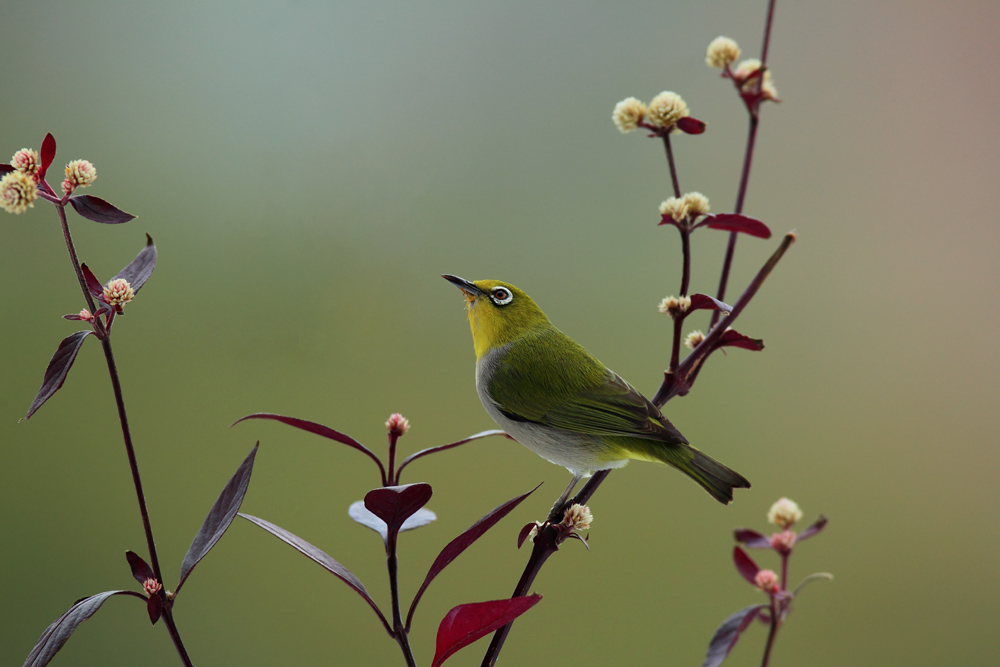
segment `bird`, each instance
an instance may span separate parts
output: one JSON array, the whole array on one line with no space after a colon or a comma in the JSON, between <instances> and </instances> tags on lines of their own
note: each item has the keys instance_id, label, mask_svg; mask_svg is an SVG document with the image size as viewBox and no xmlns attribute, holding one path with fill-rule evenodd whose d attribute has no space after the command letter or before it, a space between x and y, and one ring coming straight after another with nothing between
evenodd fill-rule
<instances>
[{"instance_id":1,"label":"bird","mask_svg":"<svg viewBox=\"0 0 1000 667\"><path fill-rule=\"evenodd\" d=\"M654 404L551 323L539 306L523 291L508 283L496 280L470 281L448 273L441 276L459 288L465 296L476 356L476 390L486 412L509 436L550 462L567 468L574 477L552 510L562 507L578 482L596 471L623 467L631 459L666 463L688 476L724 505L732 501L734 488L750 488L749 480L693 447Z\"/></svg>"}]
</instances>

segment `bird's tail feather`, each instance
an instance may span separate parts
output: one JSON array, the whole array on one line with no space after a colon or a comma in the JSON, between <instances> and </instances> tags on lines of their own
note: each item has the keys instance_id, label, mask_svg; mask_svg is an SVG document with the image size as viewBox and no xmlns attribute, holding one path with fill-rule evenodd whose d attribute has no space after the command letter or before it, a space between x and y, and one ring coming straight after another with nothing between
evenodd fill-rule
<instances>
[{"instance_id":1,"label":"bird's tail feather","mask_svg":"<svg viewBox=\"0 0 1000 667\"><path fill-rule=\"evenodd\" d=\"M665 444L661 442L651 443L641 453L635 452L633 444L633 456L649 460L654 459L672 466L683 472L700 485L721 503L727 504L733 500L733 488L750 488L750 482L738 473L691 446L680 444Z\"/></svg>"}]
</instances>

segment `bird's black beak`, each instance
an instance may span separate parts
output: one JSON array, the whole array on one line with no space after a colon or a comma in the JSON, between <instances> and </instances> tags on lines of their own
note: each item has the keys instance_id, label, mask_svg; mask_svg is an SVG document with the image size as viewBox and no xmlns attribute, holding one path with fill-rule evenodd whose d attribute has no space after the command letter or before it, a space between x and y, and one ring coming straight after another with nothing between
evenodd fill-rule
<instances>
[{"instance_id":1,"label":"bird's black beak","mask_svg":"<svg viewBox=\"0 0 1000 667\"><path fill-rule=\"evenodd\" d=\"M476 297L485 295L486 293L470 281L464 279L453 275L445 274L442 277L455 285L465 293L468 297Z\"/></svg>"}]
</instances>

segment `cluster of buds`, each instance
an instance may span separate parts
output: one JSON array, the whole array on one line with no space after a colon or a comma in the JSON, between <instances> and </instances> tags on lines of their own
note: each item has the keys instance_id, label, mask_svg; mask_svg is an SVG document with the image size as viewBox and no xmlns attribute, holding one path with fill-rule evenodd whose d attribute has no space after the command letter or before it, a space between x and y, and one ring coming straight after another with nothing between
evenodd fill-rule
<instances>
[{"instance_id":1,"label":"cluster of buds","mask_svg":"<svg viewBox=\"0 0 1000 667\"><path fill-rule=\"evenodd\" d=\"M686 296L676 297L671 296L662 299L658 307L659 311L672 317L677 317L688 311L691 305L691 298Z\"/></svg>"},{"instance_id":2,"label":"cluster of buds","mask_svg":"<svg viewBox=\"0 0 1000 667\"><path fill-rule=\"evenodd\" d=\"M759 59L745 59L733 68L733 64L739 59L741 52L737 42L727 37L719 36L708 45L706 62L709 66L723 70L723 76L733 80L741 95L748 104L763 100L779 102L778 93L773 83L770 71L765 69L761 74L762 64Z\"/></svg>"},{"instance_id":3,"label":"cluster of buds","mask_svg":"<svg viewBox=\"0 0 1000 667\"><path fill-rule=\"evenodd\" d=\"M663 223L674 224L690 229L694 227L696 219L709 213L710 203L707 197L699 192L689 192L680 197L671 197L660 203L659 210Z\"/></svg>"},{"instance_id":4,"label":"cluster of buds","mask_svg":"<svg viewBox=\"0 0 1000 667\"><path fill-rule=\"evenodd\" d=\"M557 524L540 523L536 521L525 525L522 529L517 542L519 549L526 539L534 542L540 531L547 526L554 528L554 540L557 545L570 538L578 539L587 546L586 540L579 535L577 531L589 529L594 518L588 506L576 503L565 509L562 521Z\"/></svg>"},{"instance_id":5,"label":"cluster of buds","mask_svg":"<svg viewBox=\"0 0 1000 667\"><path fill-rule=\"evenodd\" d=\"M399 413L393 413L385 423L386 428L390 435L397 438L405 434L410 427L408 420Z\"/></svg>"},{"instance_id":6,"label":"cluster of buds","mask_svg":"<svg viewBox=\"0 0 1000 667\"><path fill-rule=\"evenodd\" d=\"M705 128L705 123L691 117L686 102L676 92L664 91L654 97L647 105L634 97L629 97L616 104L612 116L613 122L620 132L627 133L641 127L651 131L651 136L660 136L679 131L689 134L701 134Z\"/></svg>"},{"instance_id":7,"label":"cluster of buds","mask_svg":"<svg viewBox=\"0 0 1000 667\"><path fill-rule=\"evenodd\" d=\"M61 185L63 192L67 195L71 194L77 187L86 187L92 184L97 178L96 169L88 160L74 160L67 164L65 168L65 173L66 177Z\"/></svg>"}]
</instances>

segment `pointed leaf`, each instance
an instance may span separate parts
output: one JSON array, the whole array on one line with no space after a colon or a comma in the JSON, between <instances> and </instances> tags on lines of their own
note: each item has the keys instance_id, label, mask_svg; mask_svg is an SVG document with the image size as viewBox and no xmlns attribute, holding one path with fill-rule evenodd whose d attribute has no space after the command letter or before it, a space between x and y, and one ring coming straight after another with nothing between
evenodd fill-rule
<instances>
[{"instance_id":1,"label":"pointed leaf","mask_svg":"<svg viewBox=\"0 0 1000 667\"><path fill-rule=\"evenodd\" d=\"M678 227L680 230L679 223L669 214L661 214L661 220L658 226L667 225L672 225Z\"/></svg>"},{"instance_id":2,"label":"pointed leaf","mask_svg":"<svg viewBox=\"0 0 1000 667\"><path fill-rule=\"evenodd\" d=\"M808 576L799 583L794 590L793 597L798 595L802 589L813 581L822 580L827 580L832 581L834 578L832 574L823 572L815 573Z\"/></svg>"},{"instance_id":3,"label":"pointed leaf","mask_svg":"<svg viewBox=\"0 0 1000 667\"><path fill-rule=\"evenodd\" d=\"M78 626L93 615L109 597L116 595L126 595L136 597L145 602L145 597L133 591L116 590L101 593L79 600L66 612L47 627L38 640L24 663L24 667L42 667L48 664L69 638Z\"/></svg>"},{"instance_id":4,"label":"pointed leaf","mask_svg":"<svg viewBox=\"0 0 1000 667\"><path fill-rule=\"evenodd\" d=\"M358 523L367 527L380 534L385 542L388 538L388 531L385 522L366 508L363 501L356 501L350 505L348 513L351 518ZM422 508L405 520L400 528L399 532L405 532L429 524L438 518L433 511Z\"/></svg>"},{"instance_id":5,"label":"pointed leaf","mask_svg":"<svg viewBox=\"0 0 1000 667\"><path fill-rule=\"evenodd\" d=\"M84 275L88 290L92 297L103 300L104 287L100 281L96 277L89 267L85 263L80 266Z\"/></svg>"},{"instance_id":6,"label":"pointed leaf","mask_svg":"<svg viewBox=\"0 0 1000 667\"><path fill-rule=\"evenodd\" d=\"M43 377L43 382L24 419L28 419L57 391L61 388L85 338L94 332L90 331L79 331L65 338L61 341L49 363Z\"/></svg>"},{"instance_id":7,"label":"pointed leaf","mask_svg":"<svg viewBox=\"0 0 1000 667\"><path fill-rule=\"evenodd\" d=\"M56 141L51 133L47 133L42 143L40 154L40 158L41 162L38 174L38 182L44 181L47 170L54 159L56 152Z\"/></svg>"},{"instance_id":8,"label":"pointed leaf","mask_svg":"<svg viewBox=\"0 0 1000 667\"><path fill-rule=\"evenodd\" d=\"M749 548L754 548L758 549L765 548L771 548L770 539L766 536L758 532L751 529L742 528L734 530L734 536L736 540Z\"/></svg>"},{"instance_id":9,"label":"pointed leaf","mask_svg":"<svg viewBox=\"0 0 1000 667\"><path fill-rule=\"evenodd\" d=\"M524 542L531 533L533 529L537 529L541 527L539 522L533 521L525 524L519 532L517 543L517 548L520 549Z\"/></svg>"},{"instance_id":10,"label":"pointed leaf","mask_svg":"<svg viewBox=\"0 0 1000 667\"><path fill-rule=\"evenodd\" d=\"M181 566L179 582L175 591L176 595L196 565L216 544L234 520L247 491L259 443L257 443L239 467L220 494L191 544Z\"/></svg>"},{"instance_id":11,"label":"pointed leaf","mask_svg":"<svg viewBox=\"0 0 1000 667\"><path fill-rule=\"evenodd\" d=\"M799 542L813 536L825 528L828 521L826 517L821 515L818 520L806 529L798 536L796 541Z\"/></svg>"},{"instance_id":12,"label":"pointed leaf","mask_svg":"<svg viewBox=\"0 0 1000 667\"><path fill-rule=\"evenodd\" d=\"M759 351L764 349L764 343L762 339L753 339L732 329L729 329L723 333L716 345L717 348L726 347L735 347L755 351Z\"/></svg>"},{"instance_id":13,"label":"pointed leaf","mask_svg":"<svg viewBox=\"0 0 1000 667\"><path fill-rule=\"evenodd\" d=\"M450 610L441 623L438 629L436 644L436 651L432 667L439 667L446 659L465 646L511 622L532 607L542 598L539 594L508 599L458 605Z\"/></svg>"},{"instance_id":14,"label":"pointed leaf","mask_svg":"<svg viewBox=\"0 0 1000 667\"><path fill-rule=\"evenodd\" d=\"M746 553L741 547L734 547L733 556L734 562L738 571L750 584L756 586L756 576L760 570L758 566Z\"/></svg>"},{"instance_id":15,"label":"pointed leaf","mask_svg":"<svg viewBox=\"0 0 1000 667\"><path fill-rule=\"evenodd\" d=\"M152 625L155 625L161 616L163 608L163 599L158 595L154 594L149 597L147 601L147 611Z\"/></svg>"},{"instance_id":16,"label":"pointed leaf","mask_svg":"<svg viewBox=\"0 0 1000 667\"><path fill-rule=\"evenodd\" d=\"M113 279L126 279L136 294L152 274L155 267L157 256L157 252L154 244L149 234L146 234L147 242L144 247L130 264L123 268Z\"/></svg>"},{"instance_id":17,"label":"pointed leaf","mask_svg":"<svg viewBox=\"0 0 1000 667\"><path fill-rule=\"evenodd\" d=\"M725 620L716 631L710 643L706 657L702 667L716 667L722 663L735 645L740 635L766 606L761 604L745 608L735 613Z\"/></svg>"},{"instance_id":18,"label":"pointed leaf","mask_svg":"<svg viewBox=\"0 0 1000 667\"><path fill-rule=\"evenodd\" d=\"M477 521L465 531L446 545L432 564L423 582L417 592L412 602L407 616L406 627L409 628L413 613L427 587L436 576L487 531L508 514L541 485L506 502L492 510Z\"/></svg>"},{"instance_id":19,"label":"pointed leaf","mask_svg":"<svg viewBox=\"0 0 1000 667\"><path fill-rule=\"evenodd\" d=\"M142 558L132 551L126 551L126 557L131 569L132 575L141 585L144 585L147 579L156 579L155 575L150 567Z\"/></svg>"},{"instance_id":20,"label":"pointed leaf","mask_svg":"<svg viewBox=\"0 0 1000 667\"><path fill-rule=\"evenodd\" d=\"M122 211L102 198L90 195L79 195L70 197L69 201L78 214L85 218L95 222L106 224L121 224L133 220L135 216Z\"/></svg>"},{"instance_id":21,"label":"pointed leaf","mask_svg":"<svg viewBox=\"0 0 1000 667\"><path fill-rule=\"evenodd\" d=\"M288 531L263 519L240 512L240 516L282 540L313 561L342 580L358 593L371 607L379 617L387 631L391 632L387 621L358 578L346 568L323 551L308 542Z\"/></svg>"},{"instance_id":22,"label":"pointed leaf","mask_svg":"<svg viewBox=\"0 0 1000 667\"><path fill-rule=\"evenodd\" d=\"M705 226L712 229L743 233L759 238L766 239L771 237L771 230L761 221L744 215L732 213L709 215L695 227Z\"/></svg>"},{"instance_id":23,"label":"pointed leaf","mask_svg":"<svg viewBox=\"0 0 1000 667\"><path fill-rule=\"evenodd\" d=\"M8 163L0 163L0 177L1 177L16 170L14 167Z\"/></svg>"},{"instance_id":24,"label":"pointed leaf","mask_svg":"<svg viewBox=\"0 0 1000 667\"><path fill-rule=\"evenodd\" d=\"M274 420L341 443L356 449L362 452L375 461L381 471L382 479L387 482L385 469L380 459L366 447L351 437L320 424L296 418L269 413L256 413L243 417L232 424L235 425L248 419L263 419Z\"/></svg>"},{"instance_id":25,"label":"pointed leaf","mask_svg":"<svg viewBox=\"0 0 1000 667\"><path fill-rule=\"evenodd\" d=\"M732 306L725 303L708 295L697 293L690 295L691 304L687 312L703 309L728 313L732 311Z\"/></svg>"},{"instance_id":26,"label":"pointed leaf","mask_svg":"<svg viewBox=\"0 0 1000 667\"><path fill-rule=\"evenodd\" d=\"M703 133L706 128L706 123L697 119L688 116L678 120L676 124L678 129L685 133L695 135Z\"/></svg>"},{"instance_id":27,"label":"pointed leaf","mask_svg":"<svg viewBox=\"0 0 1000 667\"><path fill-rule=\"evenodd\" d=\"M398 485L402 469L413 461L430 454L447 450L483 438L495 435L501 435L511 437L503 431L498 429L493 429L478 433L458 441L445 445L428 448L417 452L409 456L399 465L394 482Z\"/></svg>"}]
</instances>

